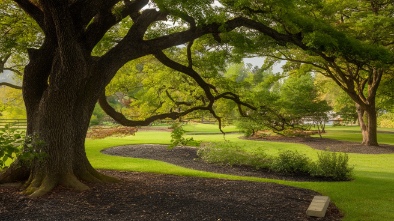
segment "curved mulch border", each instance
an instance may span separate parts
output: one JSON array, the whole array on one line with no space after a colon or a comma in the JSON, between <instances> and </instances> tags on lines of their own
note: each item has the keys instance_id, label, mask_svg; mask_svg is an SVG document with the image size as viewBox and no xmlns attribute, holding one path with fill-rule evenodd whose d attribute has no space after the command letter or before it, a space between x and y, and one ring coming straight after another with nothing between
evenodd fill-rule
<instances>
[{"instance_id":1,"label":"curved mulch border","mask_svg":"<svg viewBox=\"0 0 394 221\"><path fill-rule=\"evenodd\" d=\"M212 164L207 163L200 159L197 154L197 148L191 147L182 147L178 146L169 150L167 145L148 144L142 144L138 145L131 145L114 147L101 151L106 154L129 157L150 159L162 161L184 167L197 170L219 173L234 175L260 177L264 178L299 181L322 181L322 179L308 176L292 175L285 175L266 170L255 170L254 168Z\"/></svg>"}]
</instances>

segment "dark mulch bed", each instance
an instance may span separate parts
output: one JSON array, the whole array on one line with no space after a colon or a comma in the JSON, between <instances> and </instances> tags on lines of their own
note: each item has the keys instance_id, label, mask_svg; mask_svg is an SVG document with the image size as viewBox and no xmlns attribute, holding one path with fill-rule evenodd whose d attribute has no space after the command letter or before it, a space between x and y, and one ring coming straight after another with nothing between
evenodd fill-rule
<instances>
[{"instance_id":1,"label":"dark mulch bed","mask_svg":"<svg viewBox=\"0 0 394 221\"><path fill-rule=\"evenodd\" d=\"M83 220L136 220L140 221L189 220L195 221L208 220L237 220L241 221L258 220L340 220L341 214L334 205L330 204L326 217L322 218L307 217L305 213L314 195L318 195L318 193L308 190L269 183L263 183L212 179L129 172L101 171L107 174L121 178L121 182L112 184L93 184L91 190L80 193L61 188L57 188L52 194L36 199L30 199L17 193L15 187L0 187L0 220Z\"/></svg>"},{"instance_id":2,"label":"dark mulch bed","mask_svg":"<svg viewBox=\"0 0 394 221\"><path fill-rule=\"evenodd\" d=\"M199 220L244 220L341 220L342 215L332 202L324 218L307 217L305 212L314 196L320 194L313 191L270 183L265 183L211 179L131 172L107 171L101 172L120 178L122 182L110 184L90 184L91 190L79 193L60 187L50 194L38 199L31 199L19 194L16 187L0 186L0 220L116 220ZM231 174L294 180L306 180L302 177L284 177L279 174L270 174L263 171L254 171L249 168L237 168L207 164L197 159L196 149L186 147L169 150L164 146L156 145L134 145L106 149L104 153L161 160L194 169ZM394 147L387 145L370 148L356 144L315 138L303 140L276 140L287 142L300 142L317 149L347 152L372 153L394 153Z\"/></svg>"}]
</instances>

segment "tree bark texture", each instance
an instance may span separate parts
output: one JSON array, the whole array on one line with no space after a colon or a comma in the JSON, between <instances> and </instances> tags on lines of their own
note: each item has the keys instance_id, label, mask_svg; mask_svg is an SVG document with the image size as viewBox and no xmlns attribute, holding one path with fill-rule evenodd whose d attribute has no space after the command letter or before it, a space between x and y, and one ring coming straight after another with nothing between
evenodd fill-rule
<instances>
[{"instance_id":1,"label":"tree bark texture","mask_svg":"<svg viewBox=\"0 0 394 221\"><path fill-rule=\"evenodd\" d=\"M370 146L378 146L377 135L377 119L375 107L371 107L367 109L362 108L360 105L356 104L356 107L358 118L359 123L362 135L362 144Z\"/></svg>"}]
</instances>

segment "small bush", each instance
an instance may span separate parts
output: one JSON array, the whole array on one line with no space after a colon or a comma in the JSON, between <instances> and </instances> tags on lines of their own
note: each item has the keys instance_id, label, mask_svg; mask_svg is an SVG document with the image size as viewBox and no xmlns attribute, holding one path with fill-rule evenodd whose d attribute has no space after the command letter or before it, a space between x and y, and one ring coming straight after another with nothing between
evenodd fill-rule
<instances>
[{"instance_id":1,"label":"small bush","mask_svg":"<svg viewBox=\"0 0 394 221\"><path fill-rule=\"evenodd\" d=\"M171 143L169 146L170 149L180 145L183 146L189 145L192 146L199 146L201 142L201 141L194 140L191 136L191 138L185 138L184 136L186 132L183 128L181 123L177 122L174 122L171 126L170 128L172 129L171 136Z\"/></svg>"},{"instance_id":2,"label":"small bush","mask_svg":"<svg viewBox=\"0 0 394 221\"><path fill-rule=\"evenodd\" d=\"M245 137L249 137L255 135L256 132L265 128L262 124L254 120L246 118L241 118L235 122L236 127L243 133Z\"/></svg>"},{"instance_id":3,"label":"small bush","mask_svg":"<svg viewBox=\"0 0 394 221\"><path fill-rule=\"evenodd\" d=\"M343 180L351 180L353 168L348 165L349 158L346 153L341 154L326 152L321 152L318 156L318 161L313 163L311 166L311 170L310 172L312 176L323 177L338 181Z\"/></svg>"},{"instance_id":4,"label":"small bush","mask_svg":"<svg viewBox=\"0 0 394 221\"><path fill-rule=\"evenodd\" d=\"M0 130L0 168L1 168L5 167L5 162L9 159L14 159L20 152L24 139L24 132L15 128L14 129L12 124L6 124L3 129L2 127Z\"/></svg>"},{"instance_id":5,"label":"small bush","mask_svg":"<svg viewBox=\"0 0 394 221\"><path fill-rule=\"evenodd\" d=\"M5 128L0 128L0 169L5 168L7 160L13 160L19 158L23 164L30 164L34 160L40 160L44 159L47 155L43 152L41 147L44 143L37 135L33 136L25 136L25 131L15 128L12 124L8 124L3 127Z\"/></svg>"},{"instance_id":6,"label":"small bush","mask_svg":"<svg viewBox=\"0 0 394 221\"><path fill-rule=\"evenodd\" d=\"M272 162L272 158L263 152L253 153L248 153L241 147L236 144L227 141L225 142L217 143L213 143L203 144L199 149L197 153L200 158L206 162L232 166L250 166L259 169L268 168Z\"/></svg>"},{"instance_id":7,"label":"small bush","mask_svg":"<svg viewBox=\"0 0 394 221\"><path fill-rule=\"evenodd\" d=\"M308 157L295 151L284 151L279 153L278 157L272 157L261 151L257 152L249 152L245 151L246 147L242 147L236 144L229 142L221 142L219 143L208 143L201 145L197 153L197 154L204 162L233 166L248 166L257 169L268 169L272 171L284 174L301 175L306 175L325 178L338 181L350 180L352 176L352 172L353 168L350 168L348 164L348 154L325 153L325 152L318 154L318 159L316 162L312 162Z\"/></svg>"},{"instance_id":8,"label":"small bush","mask_svg":"<svg viewBox=\"0 0 394 221\"><path fill-rule=\"evenodd\" d=\"M304 155L299 153L296 151L284 151L279 153L279 155L274 161L270 169L276 172L288 174L296 174L298 173L305 174L309 172L310 159Z\"/></svg>"}]
</instances>

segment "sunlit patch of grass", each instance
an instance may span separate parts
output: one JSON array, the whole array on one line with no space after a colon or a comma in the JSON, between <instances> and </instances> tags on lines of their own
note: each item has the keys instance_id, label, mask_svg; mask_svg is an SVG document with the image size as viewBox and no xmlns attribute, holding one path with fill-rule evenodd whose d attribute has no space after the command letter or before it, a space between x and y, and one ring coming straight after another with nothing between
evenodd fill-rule
<instances>
[{"instance_id":1,"label":"sunlit patch of grass","mask_svg":"<svg viewBox=\"0 0 394 221\"><path fill-rule=\"evenodd\" d=\"M334 126L336 127L329 126L331 127L326 127L326 132L328 132L321 135L325 138L330 138L334 139L361 143L362 141L362 137L359 126ZM378 128L378 131L383 131L380 133L378 133L378 142L381 144L390 144L394 145L394 129L384 128ZM319 135L314 135L317 136Z\"/></svg>"},{"instance_id":2,"label":"sunlit patch of grass","mask_svg":"<svg viewBox=\"0 0 394 221\"><path fill-rule=\"evenodd\" d=\"M193 123L190 123L183 125L183 129L187 132L195 134L202 133L206 134L207 133L221 133L218 124L205 124ZM227 133L239 132L239 131L235 126L231 125L224 125L226 126L222 126L222 130Z\"/></svg>"}]
</instances>

